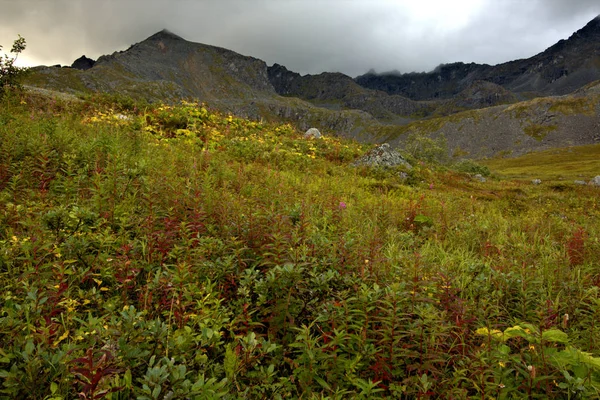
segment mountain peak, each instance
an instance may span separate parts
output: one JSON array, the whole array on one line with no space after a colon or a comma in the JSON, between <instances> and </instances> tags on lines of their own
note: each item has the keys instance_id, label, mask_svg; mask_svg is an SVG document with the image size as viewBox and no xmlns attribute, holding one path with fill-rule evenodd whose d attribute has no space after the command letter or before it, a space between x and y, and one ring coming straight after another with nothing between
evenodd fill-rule
<instances>
[{"instance_id":1,"label":"mountain peak","mask_svg":"<svg viewBox=\"0 0 600 400\"><path fill-rule=\"evenodd\" d=\"M172 32L167 29L164 29L160 31L149 37L148 38L147 40L186 40Z\"/></svg>"},{"instance_id":2,"label":"mountain peak","mask_svg":"<svg viewBox=\"0 0 600 400\"><path fill-rule=\"evenodd\" d=\"M600 15L598 15L584 26L583 28L575 32L573 36L578 37L591 37L600 36Z\"/></svg>"}]
</instances>

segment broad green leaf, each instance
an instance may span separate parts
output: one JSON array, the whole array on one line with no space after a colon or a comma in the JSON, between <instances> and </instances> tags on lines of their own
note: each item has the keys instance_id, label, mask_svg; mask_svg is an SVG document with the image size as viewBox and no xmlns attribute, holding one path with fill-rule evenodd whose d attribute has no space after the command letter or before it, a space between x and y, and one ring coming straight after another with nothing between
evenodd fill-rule
<instances>
[{"instance_id":1,"label":"broad green leaf","mask_svg":"<svg viewBox=\"0 0 600 400\"><path fill-rule=\"evenodd\" d=\"M568 339L568 335L564 332L561 331L557 329L549 329L551 330L544 331L542 334L542 339L550 342L567 344L569 340Z\"/></svg>"}]
</instances>

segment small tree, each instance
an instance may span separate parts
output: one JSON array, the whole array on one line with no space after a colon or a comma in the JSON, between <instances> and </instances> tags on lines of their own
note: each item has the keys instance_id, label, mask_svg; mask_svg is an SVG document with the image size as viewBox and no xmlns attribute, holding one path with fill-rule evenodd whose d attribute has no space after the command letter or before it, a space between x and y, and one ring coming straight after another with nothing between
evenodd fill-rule
<instances>
[{"instance_id":1,"label":"small tree","mask_svg":"<svg viewBox=\"0 0 600 400\"><path fill-rule=\"evenodd\" d=\"M26 43L24 38L19 35L17 39L14 42L10 53L14 55L6 55L0 56L0 97L4 94L9 87L20 87L19 81L23 74L26 72L27 68L14 66L19 55L26 47ZM0 44L0 50L3 48Z\"/></svg>"}]
</instances>

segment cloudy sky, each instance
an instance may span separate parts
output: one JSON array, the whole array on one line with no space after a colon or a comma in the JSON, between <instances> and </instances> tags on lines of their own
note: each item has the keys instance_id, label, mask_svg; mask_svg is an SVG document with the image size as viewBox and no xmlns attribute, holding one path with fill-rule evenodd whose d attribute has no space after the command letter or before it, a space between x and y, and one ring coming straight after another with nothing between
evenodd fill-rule
<instances>
[{"instance_id":1,"label":"cloudy sky","mask_svg":"<svg viewBox=\"0 0 600 400\"><path fill-rule=\"evenodd\" d=\"M397 70L401 72L428 71L443 63L459 61L495 64L537 54L561 39L565 39L600 13L600 0L0 0L0 43L6 52L19 33L27 40L27 49L21 57L22 63L30 65L69 64L83 54L93 58L126 48L165 28L191 41L219 46L262 59L269 64L279 63L301 74L337 71L356 77L372 68L379 72Z\"/></svg>"}]
</instances>

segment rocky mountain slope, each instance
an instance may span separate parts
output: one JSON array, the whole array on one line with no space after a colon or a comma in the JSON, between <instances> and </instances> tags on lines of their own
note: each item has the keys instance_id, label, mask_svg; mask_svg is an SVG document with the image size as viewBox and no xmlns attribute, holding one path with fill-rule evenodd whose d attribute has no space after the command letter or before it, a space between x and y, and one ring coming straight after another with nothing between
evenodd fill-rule
<instances>
[{"instance_id":1,"label":"rocky mountain slope","mask_svg":"<svg viewBox=\"0 0 600 400\"><path fill-rule=\"evenodd\" d=\"M128 50L101 57L89 68L69 71L70 79L76 82L76 88L94 91L113 91L150 100L190 97L194 97L207 101L220 99L226 96L248 99L272 96L275 92L266 75L266 63L255 58L243 56L222 48L189 42L167 30L163 30L132 46ZM55 78L62 78L60 69L51 67L37 70L39 77L47 76L50 82Z\"/></svg>"},{"instance_id":2,"label":"rocky mountain slope","mask_svg":"<svg viewBox=\"0 0 600 400\"><path fill-rule=\"evenodd\" d=\"M386 120L393 119L399 116L409 116L424 110L431 110L431 105L414 101L400 95L390 95L381 91L367 89L359 85L350 77L341 73L330 73L326 72L318 75L303 75L290 71L286 67L275 64L267 69L269 80L279 95L296 97L309 101L322 107L334 109L358 109L368 112L376 118Z\"/></svg>"},{"instance_id":3,"label":"rocky mountain slope","mask_svg":"<svg viewBox=\"0 0 600 400\"><path fill-rule=\"evenodd\" d=\"M461 62L442 65L431 72L402 74L392 73L383 74L369 73L358 77L354 80L363 87L375 90L380 90L392 95L402 95L414 100L448 99L456 95L476 81L487 81L501 86L510 91L527 96L562 95L569 93L592 81L600 79L600 15L574 34L569 39L560 41L543 52L527 59L513 61L493 66L484 64L466 63Z\"/></svg>"},{"instance_id":4,"label":"rocky mountain slope","mask_svg":"<svg viewBox=\"0 0 600 400\"><path fill-rule=\"evenodd\" d=\"M596 81L570 95L543 97L517 103L467 111L443 117L419 120L404 126L387 126L379 128L379 140L400 148L410 135L423 135L435 138L444 136L447 141L450 155L455 158L478 158L500 156L518 156L531 151L544 150L551 148L600 143L600 81Z\"/></svg>"},{"instance_id":5,"label":"rocky mountain slope","mask_svg":"<svg viewBox=\"0 0 600 400\"><path fill-rule=\"evenodd\" d=\"M318 125L323 129L336 132L344 132L350 135L359 135L365 125L372 123L374 117L362 111L330 111L294 98L284 98L278 95L268 79L266 62L258 59L242 55L226 49L188 41L164 29L124 51L101 57L95 62L83 57L76 61L72 68L50 67L35 67L26 84L47 89L78 93L116 93L138 99L172 102L187 98L207 102L212 107L241 116L257 119L263 118L292 121L302 128Z\"/></svg>"},{"instance_id":6,"label":"rocky mountain slope","mask_svg":"<svg viewBox=\"0 0 600 400\"><path fill-rule=\"evenodd\" d=\"M101 92L124 95L149 101L175 102L183 98L207 102L211 107L243 117L291 122L301 129L316 127L327 135L336 134L372 142L388 142L399 147L412 134L447 137L451 154L457 157L487 157L497 155L517 155L532 150L564 145L593 143L600 140L599 84L590 82L596 77L600 78L600 19L596 19L567 40L528 60L520 60L492 67L473 64L453 64L440 67L434 73L393 76L373 76L372 88L363 87L365 76L354 79L338 72L302 76L278 64L269 67L261 60L221 48L190 42L166 30L157 33L125 50L101 57L96 61L81 57L70 67L36 67L28 78L27 85L74 94ZM556 96L579 88L585 84L589 85L567 96ZM535 98L538 93L551 93L555 97ZM408 78L414 83L403 87Z\"/></svg>"}]
</instances>

